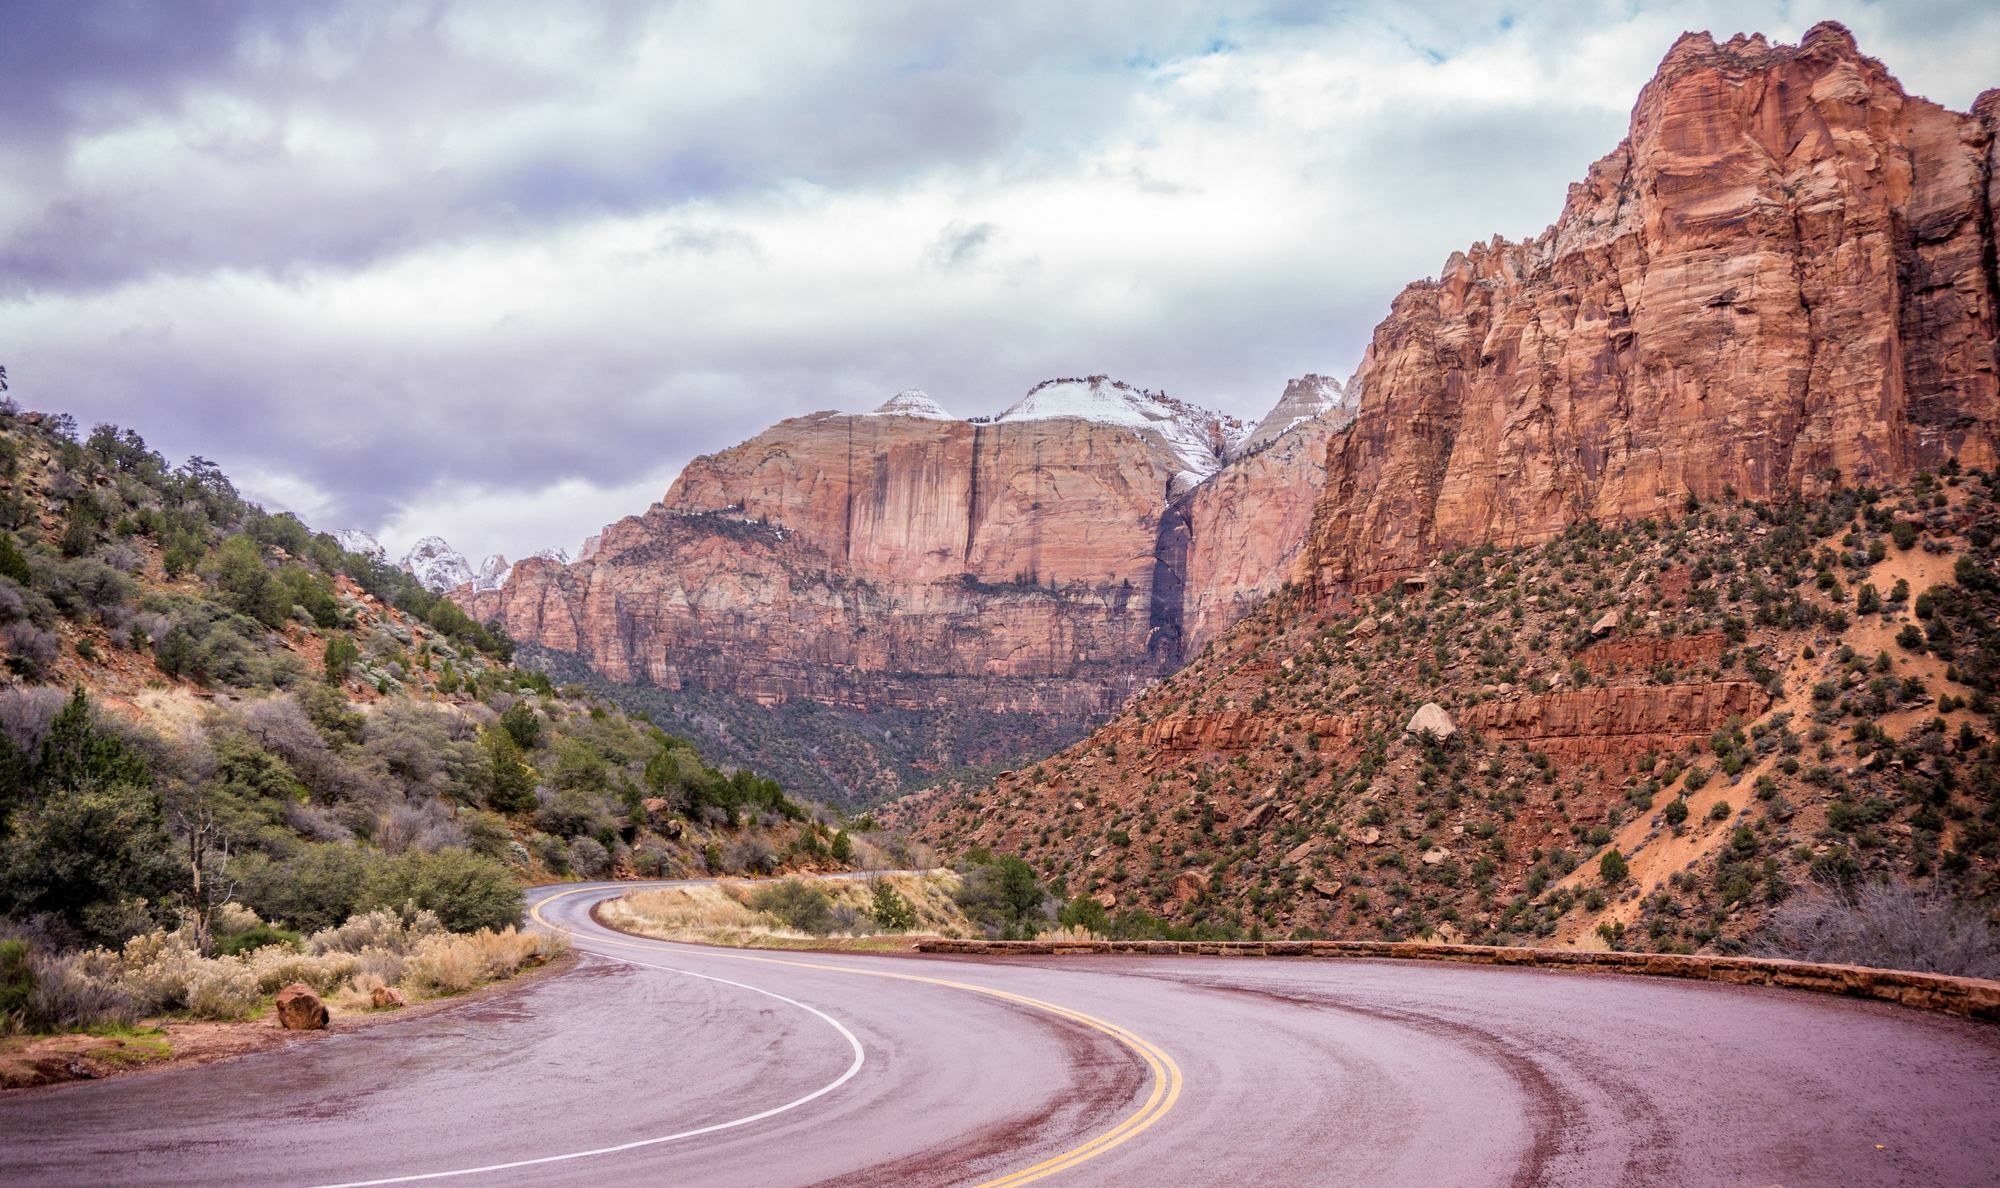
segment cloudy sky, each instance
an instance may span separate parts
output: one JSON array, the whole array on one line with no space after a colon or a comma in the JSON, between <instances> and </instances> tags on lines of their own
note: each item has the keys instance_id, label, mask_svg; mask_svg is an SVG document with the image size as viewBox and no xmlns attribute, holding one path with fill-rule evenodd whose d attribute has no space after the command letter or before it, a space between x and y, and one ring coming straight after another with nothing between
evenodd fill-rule
<instances>
[{"instance_id":1,"label":"cloudy sky","mask_svg":"<svg viewBox=\"0 0 2000 1188\"><path fill-rule=\"evenodd\" d=\"M1534 235L1558 212L1566 184L1621 138L1635 94L1681 30L1758 31L1789 41L1824 17L1840 19L1913 90L1960 110L1999 79L2000 4L1940 2L1210 3L853 3L402 3L11 0L0 6L0 357L23 404L134 426L173 459L197 452L220 461L248 491L323 528L362 526L397 550L435 530L472 555L566 545L657 498L683 462L811 409L862 410L915 385L960 414L997 412L1042 377L1103 372L1253 418L1305 371L1347 376L1394 292L1473 240Z\"/></svg>"}]
</instances>

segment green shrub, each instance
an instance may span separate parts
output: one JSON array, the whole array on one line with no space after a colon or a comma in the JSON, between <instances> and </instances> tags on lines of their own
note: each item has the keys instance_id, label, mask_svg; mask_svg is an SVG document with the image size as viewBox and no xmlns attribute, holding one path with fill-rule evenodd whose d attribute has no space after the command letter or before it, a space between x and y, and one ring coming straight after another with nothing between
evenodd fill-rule
<instances>
[{"instance_id":1,"label":"green shrub","mask_svg":"<svg viewBox=\"0 0 2000 1188\"><path fill-rule=\"evenodd\" d=\"M217 943L216 950L221 956L236 956L274 945L297 949L301 946L301 933L276 927L268 923L260 921L247 930L225 937Z\"/></svg>"},{"instance_id":2,"label":"green shrub","mask_svg":"<svg viewBox=\"0 0 2000 1188\"><path fill-rule=\"evenodd\" d=\"M28 561L16 544L11 534L0 533L0 575L11 579L24 587L32 586L32 573Z\"/></svg>"},{"instance_id":3,"label":"green shrub","mask_svg":"<svg viewBox=\"0 0 2000 1188\"><path fill-rule=\"evenodd\" d=\"M1616 849L1611 849L1606 851L1600 860L1599 867L1600 878L1608 886L1614 886L1622 882L1627 878L1629 871L1628 863L1621 852Z\"/></svg>"},{"instance_id":4,"label":"green shrub","mask_svg":"<svg viewBox=\"0 0 2000 1188\"><path fill-rule=\"evenodd\" d=\"M879 880L874 883L869 914L883 930L898 932L905 931L916 925L916 914L913 906L888 880Z\"/></svg>"},{"instance_id":5,"label":"green shrub","mask_svg":"<svg viewBox=\"0 0 2000 1188\"><path fill-rule=\"evenodd\" d=\"M1663 816L1667 824L1674 827L1679 827L1687 820L1689 813L1688 806L1684 798L1676 797L1668 803L1663 812Z\"/></svg>"},{"instance_id":6,"label":"green shrub","mask_svg":"<svg viewBox=\"0 0 2000 1188\"><path fill-rule=\"evenodd\" d=\"M281 922L304 934L341 925L358 910L367 876L366 853L354 846L337 843L302 844L283 860L273 861L260 854L247 854L232 861L230 873L237 881L239 898L264 919Z\"/></svg>"},{"instance_id":7,"label":"green shrub","mask_svg":"<svg viewBox=\"0 0 2000 1188\"><path fill-rule=\"evenodd\" d=\"M543 722L536 710L527 701L518 701L500 715L499 725L522 751L532 750L540 743L543 733Z\"/></svg>"},{"instance_id":8,"label":"green shrub","mask_svg":"<svg viewBox=\"0 0 2000 1188\"><path fill-rule=\"evenodd\" d=\"M15 938L0 941L0 1031L5 1031L9 1019L23 1019L27 1013L35 988L35 973L30 959L31 947L26 940Z\"/></svg>"},{"instance_id":9,"label":"green shrub","mask_svg":"<svg viewBox=\"0 0 2000 1188\"><path fill-rule=\"evenodd\" d=\"M771 915L788 928L816 936L823 936L833 931L835 923L832 902L824 892L797 879L789 879L761 887L749 897L748 904L752 909Z\"/></svg>"},{"instance_id":10,"label":"green shrub","mask_svg":"<svg viewBox=\"0 0 2000 1188\"><path fill-rule=\"evenodd\" d=\"M373 864L363 889L361 906L398 910L409 904L434 912L445 927L455 932L471 932L482 928L497 929L520 925L523 911L522 893L504 865L462 849L446 849L431 854L416 849Z\"/></svg>"},{"instance_id":11,"label":"green shrub","mask_svg":"<svg viewBox=\"0 0 2000 1188\"><path fill-rule=\"evenodd\" d=\"M1046 893L1032 869L1024 860L1012 855L995 856L976 853L969 855L955 899L972 921L991 933L1006 936L1032 936L1047 919L1045 907Z\"/></svg>"}]
</instances>

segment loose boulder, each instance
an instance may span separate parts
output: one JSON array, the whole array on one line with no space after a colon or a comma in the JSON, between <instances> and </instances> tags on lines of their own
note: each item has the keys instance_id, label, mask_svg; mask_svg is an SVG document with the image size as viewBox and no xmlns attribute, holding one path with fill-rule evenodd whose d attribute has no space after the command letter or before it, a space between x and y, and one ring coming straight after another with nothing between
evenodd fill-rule
<instances>
[{"instance_id":1,"label":"loose boulder","mask_svg":"<svg viewBox=\"0 0 2000 1188\"><path fill-rule=\"evenodd\" d=\"M371 993L371 1002L375 1009L392 1009L404 1007L407 1003L406 997L400 990L386 985L375 987Z\"/></svg>"},{"instance_id":2,"label":"loose boulder","mask_svg":"<svg viewBox=\"0 0 2000 1188\"><path fill-rule=\"evenodd\" d=\"M1411 718L1406 728L1407 732L1413 734L1427 734L1441 742L1457 733L1457 727L1445 710L1435 702L1427 702Z\"/></svg>"},{"instance_id":3,"label":"loose boulder","mask_svg":"<svg viewBox=\"0 0 2000 1188\"><path fill-rule=\"evenodd\" d=\"M293 983L282 989L276 997L275 1011L280 1027L289 1030L314 1030L327 1028L329 1021L328 1010L317 994L304 983Z\"/></svg>"},{"instance_id":4,"label":"loose boulder","mask_svg":"<svg viewBox=\"0 0 2000 1188\"><path fill-rule=\"evenodd\" d=\"M1614 609L1607 612L1593 623L1589 633L1595 638L1602 638L1611 634L1618 628L1621 618L1619 612Z\"/></svg>"}]
</instances>

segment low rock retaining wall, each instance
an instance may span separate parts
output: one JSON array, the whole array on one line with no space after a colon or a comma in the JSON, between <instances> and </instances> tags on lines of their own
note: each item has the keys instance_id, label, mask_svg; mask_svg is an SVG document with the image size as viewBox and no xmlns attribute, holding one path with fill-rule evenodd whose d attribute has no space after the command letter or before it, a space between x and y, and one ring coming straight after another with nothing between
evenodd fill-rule
<instances>
[{"instance_id":1,"label":"low rock retaining wall","mask_svg":"<svg viewBox=\"0 0 2000 1188\"><path fill-rule=\"evenodd\" d=\"M1923 973L1758 958L1656 954L1370 941L998 941L937 939L918 943L920 953L979 955L1077 955L1084 954L1300 957L1420 960L1492 965L1568 968L1796 989L1880 1000L1992 1022L2000 1022L2000 982Z\"/></svg>"}]
</instances>

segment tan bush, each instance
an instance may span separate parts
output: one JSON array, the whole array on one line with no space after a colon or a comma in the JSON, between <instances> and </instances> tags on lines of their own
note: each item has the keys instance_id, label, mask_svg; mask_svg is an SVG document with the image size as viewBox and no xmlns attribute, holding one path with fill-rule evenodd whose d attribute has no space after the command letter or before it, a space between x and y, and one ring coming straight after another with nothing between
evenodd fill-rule
<instances>
[{"instance_id":1,"label":"tan bush","mask_svg":"<svg viewBox=\"0 0 2000 1188\"><path fill-rule=\"evenodd\" d=\"M427 909L418 909L407 920L397 913L384 908L352 917L342 925L315 933L307 940L307 948L314 953L339 952L360 953L371 948L397 954L408 954L427 938L441 934L445 931L438 917Z\"/></svg>"},{"instance_id":2,"label":"tan bush","mask_svg":"<svg viewBox=\"0 0 2000 1188\"><path fill-rule=\"evenodd\" d=\"M232 936L247 932L263 922L256 912L246 906L232 902L223 904L215 910L211 923L214 933L219 936Z\"/></svg>"},{"instance_id":3,"label":"tan bush","mask_svg":"<svg viewBox=\"0 0 2000 1188\"><path fill-rule=\"evenodd\" d=\"M299 952L283 945L274 945L257 949L241 958L254 977L261 993L274 994L285 986L295 982L306 984L323 995L361 968L361 958L355 954L336 952L316 954Z\"/></svg>"},{"instance_id":4,"label":"tan bush","mask_svg":"<svg viewBox=\"0 0 2000 1188\"><path fill-rule=\"evenodd\" d=\"M401 983L405 989L420 997L436 997L461 993L487 981L510 977L529 964L538 964L566 950L567 941L540 933L521 933L510 927L497 932L486 930L471 934L443 934L426 939L405 962Z\"/></svg>"},{"instance_id":5,"label":"tan bush","mask_svg":"<svg viewBox=\"0 0 2000 1188\"><path fill-rule=\"evenodd\" d=\"M59 1031L98 1026L132 1025L138 1018L138 1010L128 993L112 979L91 976L83 954L35 954L32 958L35 979L27 1013L30 1023L38 1030Z\"/></svg>"},{"instance_id":6,"label":"tan bush","mask_svg":"<svg viewBox=\"0 0 2000 1188\"><path fill-rule=\"evenodd\" d=\"M261 997L256 976L242 963L233 959L203 961L191 977L187 992L186 1005L189 1011L198 1018L217 1020L243 1019L258 1006Z\"/></svg>"},{"instance_id":7,"label":"tan bush","mask_svg":"<svg viewBox=\"0 0 2000 1188\"><path fill-rule=\"evenodd\" d=\"M119 984L142 1013L150 1014L188 1008L193 982L207 963L193 948L185 934L158 929L129 939L120 953L102 949L86 954L85 967L101 979Z\"/></svg>"},{"instance_id":8,"label":"tan bush","mask_svg":"<svg viewBox=\"0 0 2000 1188\"><path fill-rule=\"evenodd\" d=\"M333 1003L340 1011L347 1012L367 1011L373 1009L373 991L388 984L380 976L366 972L360 972L353 975L334 997Z\"/></svg>"}]
</instances>

